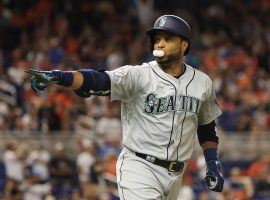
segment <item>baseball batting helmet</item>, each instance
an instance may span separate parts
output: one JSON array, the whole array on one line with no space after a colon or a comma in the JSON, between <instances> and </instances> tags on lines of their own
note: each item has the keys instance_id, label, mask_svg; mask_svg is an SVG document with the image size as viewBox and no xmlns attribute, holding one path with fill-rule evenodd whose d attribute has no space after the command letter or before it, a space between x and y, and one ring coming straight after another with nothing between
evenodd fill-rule
<instances>
[{"instance_id":1,"label":"baseball batting helmet","mask_svg":"<svg viewBox=\"0 0 270 200\"><path fill-rule=\"evenodd\" d=\"M191 37L192 37L192 33L190 27L186 21L179 17L174 15L164 15L160 17L159 17L154 24L154 27L146 31L146 34L149 36L151 44L151 51L153 48L153 38L157 30L164 30L175 34L188 41L189 45L185 52L185 56L186 55L189 53Z\"/></svg>"}]
</instances>

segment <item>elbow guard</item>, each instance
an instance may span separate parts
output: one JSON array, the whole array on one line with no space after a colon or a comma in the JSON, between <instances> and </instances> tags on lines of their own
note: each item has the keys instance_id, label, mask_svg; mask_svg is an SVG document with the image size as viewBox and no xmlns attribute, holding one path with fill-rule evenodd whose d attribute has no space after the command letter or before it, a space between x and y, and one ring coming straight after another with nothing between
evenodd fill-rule
<instances>
[{"instance_id":1,"label":"elbow guard","mask_svg":"<svg viewBox=\"0 0 270 200\"><path fill-rule=\"evenodd\" d=\"M204 125L199 125L198 128L197 133L198 139L200 144L202 144L207 141L212 141L218 143L219 141L219 139L216 134L216 126L215 121L213 121L208 124Z\"/></svg>"},{"instance_id":2,"label":"elbow guard","mask_svg":"<svg viewBox=\"0 0 270 200\"><path fill-rule=\"evenodd\" d=\"M80 96L86 98L86 97L90 97L91 95L102 96L107 96L110 94L111 82L109 75L106 72L102 71L96 71L92 69L82 69L84 70L79 70L80 74L81 72L83 76L83 83L81 87L74 92Z\"/></svg>"}]
</instances>

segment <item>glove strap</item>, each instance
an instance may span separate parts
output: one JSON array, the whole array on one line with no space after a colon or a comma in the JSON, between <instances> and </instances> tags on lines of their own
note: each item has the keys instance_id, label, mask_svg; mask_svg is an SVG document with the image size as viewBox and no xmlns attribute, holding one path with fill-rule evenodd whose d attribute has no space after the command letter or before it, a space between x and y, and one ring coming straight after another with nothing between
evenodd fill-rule
<instances>
[{"instance_id":1,"label":"glove strap","mask_svg":"<svg viewBox=\"0 0 270 200\"><path fill-rule=\"evenodd\" d=\"M211 148L204 150L204 155L206 162L213 160L218 160L217 149L215 148Z\"/></svg>"}]
</instances>

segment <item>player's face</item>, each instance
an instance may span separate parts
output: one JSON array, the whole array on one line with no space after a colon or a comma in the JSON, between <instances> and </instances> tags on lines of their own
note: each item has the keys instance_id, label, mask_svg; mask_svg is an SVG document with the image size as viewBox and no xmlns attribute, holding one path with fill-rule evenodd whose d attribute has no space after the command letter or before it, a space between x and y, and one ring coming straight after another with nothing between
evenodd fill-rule
<instances>
[{"instance_id":1,"label":"player's face","mask_svg":"<svg viewBox=\"0 0 270 200\"><path fill-rule=\"evenodd\" d=\"M157 50L163 50L165 54L163 57L157 57L157 62L162 63L166 63L168 64L174 61L180 61L180 60L183 55L185 50L183 47L183 42L187 42L185 41L184 41L178 36L174 34L164 31L159 31L155 34L154 39L154 49Z\"/></svg>"}]
</instances>

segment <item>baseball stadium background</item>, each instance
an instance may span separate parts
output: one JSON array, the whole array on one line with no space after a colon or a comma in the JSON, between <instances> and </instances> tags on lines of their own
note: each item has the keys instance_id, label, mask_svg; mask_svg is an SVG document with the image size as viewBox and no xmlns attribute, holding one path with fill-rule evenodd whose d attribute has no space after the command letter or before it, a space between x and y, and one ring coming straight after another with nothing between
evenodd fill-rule
<instances>
[{"instance_id":1,"label":"baseball stadium background","mask_svg":"<svg viewBox=\"0 0 270 200\"><path fill-rule=\"evenodd\" d=\"M187 20L191 25L194 35L191 52L186 58L187 63L207 73L213 80L219 103L224 113L218 120L218 134L220 138L219 155L222 162L225 179L225 185L222 193L209 192L204 185L205 165L201 150L198 144L183 180L183 186L179 199L184 200L263 200L270 199L270 33L270 0L264 0L154 0L1 0L0 5L0 157L0 198L7 200L33 200L44 199L79 200L83 199L104 200L118 200L115 173L115 163L121 147L120 103L116 102L111 103L107 97L93 97L86 99L79 98L73 92L58 86L49 87L46 92L34 93L30 87L29 76L23 72L27 68L77 70L81 68L89 68L111 70L126 64L137 64L154 59L149 51L145 34L146 29L150 28L157 17L164 14L175 14Z\"/></svg>"}]
</instances>

